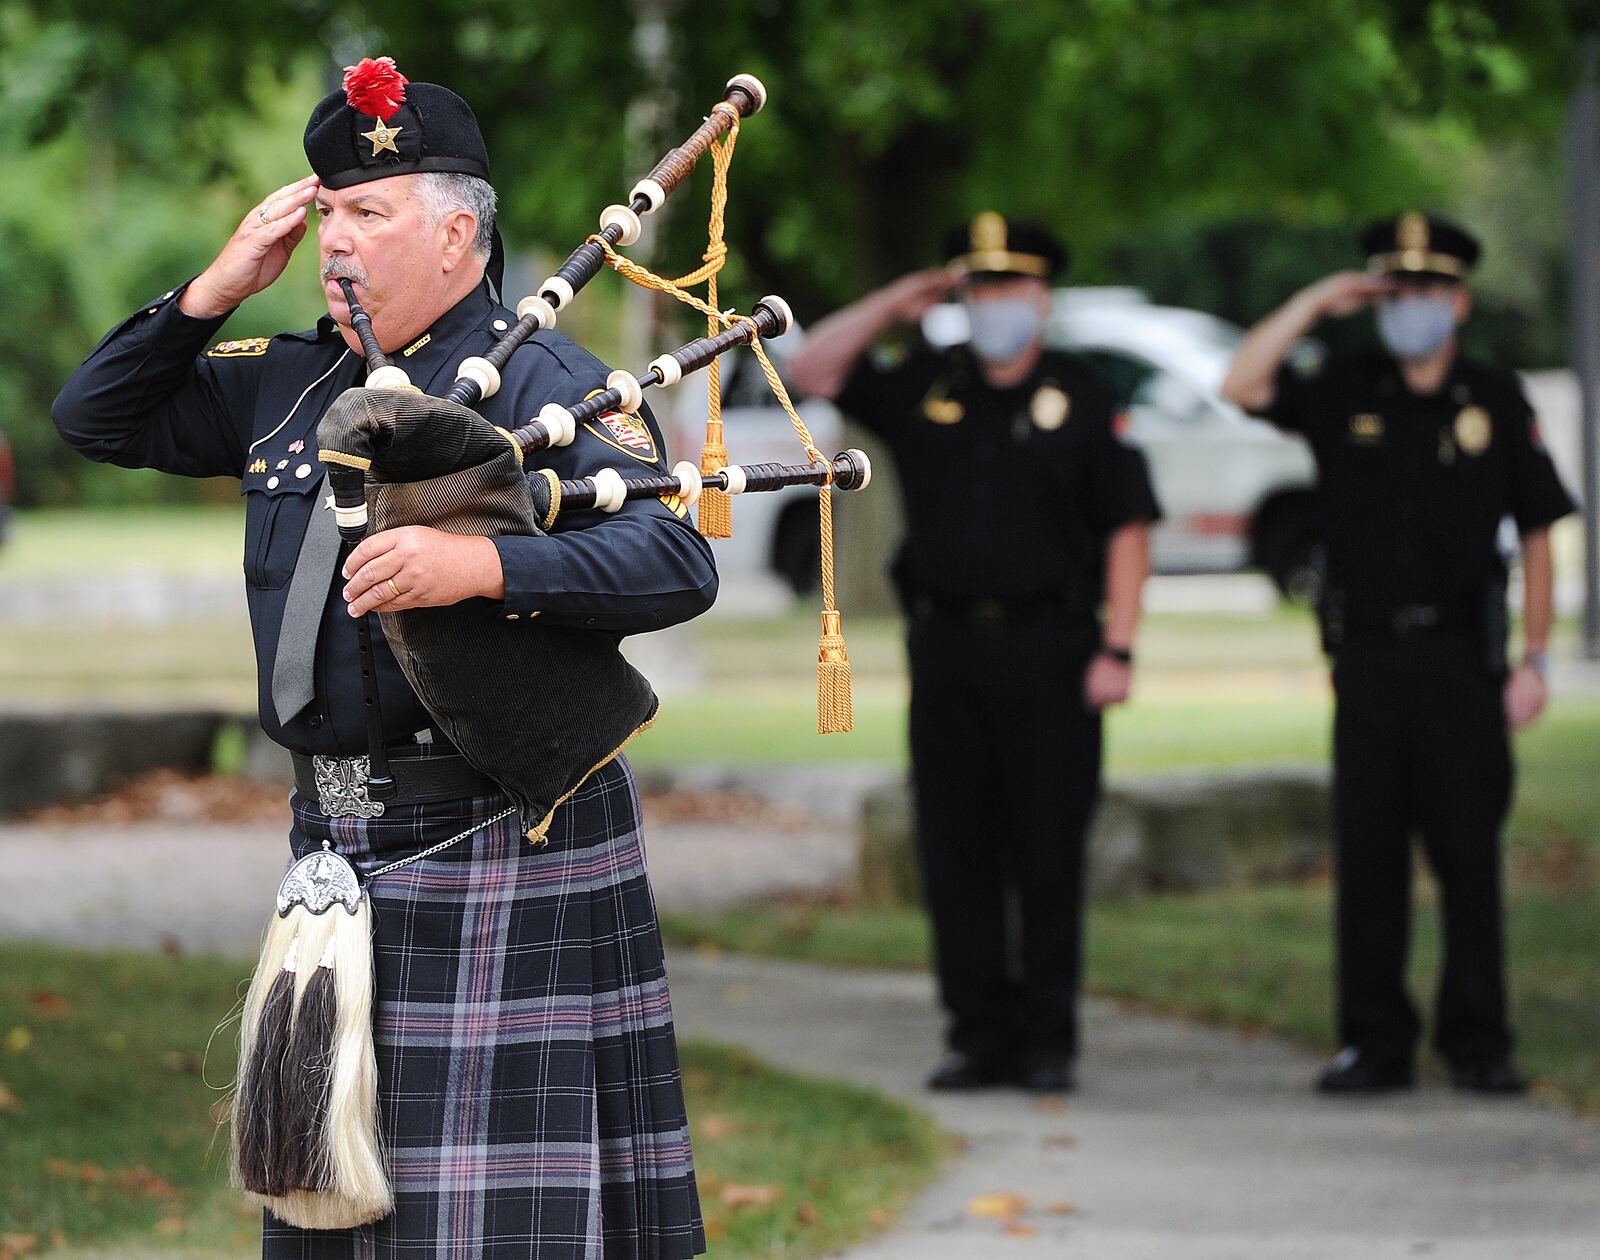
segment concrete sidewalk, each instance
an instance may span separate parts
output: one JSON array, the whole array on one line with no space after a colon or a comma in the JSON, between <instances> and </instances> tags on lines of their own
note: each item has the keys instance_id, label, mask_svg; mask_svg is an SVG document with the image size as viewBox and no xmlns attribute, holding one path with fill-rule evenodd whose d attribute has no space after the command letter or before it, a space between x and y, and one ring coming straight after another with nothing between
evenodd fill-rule
<instances>
[{"instance_id":1,"label":"concrete sidewalk","mask_svg":"<svg viewBox=\"0 0 1600 1260\"><path fill-rule=\"evenodd\" d=\"M1307 1089L1316 1058L1271 1038L1251 1038L1089 1002L1080 1091L1064 1100L1039 1100L1011 1091L931 1096L919 1086L939 1041L931 981L921 976L831 970L752 960L675 955L669 959L675 1011L682 1032L737 1043L784 1067L867 1083L927 1108L964 1147L897 1228L850 1254L853 1260L1382 1260L1423 1256L1446 1260L1593 1260L1600 1255L1600 1127L1529 1102L1471 1100L1436 1084L1390 1100L1354 1103L1319 1099ZM1028 1208L1003 1220L969 1213L973 1198L1001 1193L1023 1196Z\"/></svg>"},{"instance_id":2,"label":"concrete sidewalk","mask_svg":"<svg viewBox=\"0 0 1600 1260\"><path fill-rule=\"evenodd\" d=\"M928 1095L919 1084L939 1044L939 1020L929 979L913 975L836 971L770 962L674 953L668 961L680 1030L742 1046L781 1066L875 1086L928 1109L964 1146L899 1227L850 1255L857 1260L1378 1260L1424 1256L1450 1260L1596 1260L1600 1255L1600 1127L1526 1101L1490 1102L1459 1097L1436 1085L1387 1102L1334 1103L1308 1093L1315 1058L1285 1044L1088 1003L1081 1091L1063 1103L1001 1090L957 1097ZM169 936L184 948L252 956L286 855L285 827L0 827L0 937L35 937L76 945L155 947ZM855 845L840 827L756 834L745 827L698 824L650 827L649 858L659 903L675 909L713 908L766 892L830 886L850 868ZM975 1196L1021 1195L1027 1203L1004 1219L969 1214Z\"/></svg>"}]
</instances>

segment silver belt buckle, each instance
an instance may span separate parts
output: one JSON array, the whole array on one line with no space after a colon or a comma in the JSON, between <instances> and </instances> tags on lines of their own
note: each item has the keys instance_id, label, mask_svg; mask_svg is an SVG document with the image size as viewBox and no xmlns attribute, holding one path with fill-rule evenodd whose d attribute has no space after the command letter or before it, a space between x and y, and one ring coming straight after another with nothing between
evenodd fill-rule
<instances>
[{"instance_id":1,"label":"silver belt buckle","mask_svg":"<svg viewBox=\"0 0 1600 1260\"><path fill-rule=\"evenodd\" d=\"M372 800L367 792L370 767L369 757L340 758L314 754L312 758L320 808L328 817L348 817L375 818L384 814L385 802Z\"/></svg>"}]
</instances>

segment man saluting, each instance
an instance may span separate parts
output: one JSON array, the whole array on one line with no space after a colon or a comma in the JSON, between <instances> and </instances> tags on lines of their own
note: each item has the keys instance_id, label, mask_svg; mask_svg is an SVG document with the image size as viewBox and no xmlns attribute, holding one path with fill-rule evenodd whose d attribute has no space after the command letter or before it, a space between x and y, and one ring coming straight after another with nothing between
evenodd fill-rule
<instances>
[{"instance_id":1,"label":"man saluting","mask_svg":"<svg viewBox=\"0 0 1600 1260\"><path fill-rule=\"evenodd\" d=\"M94 460L194 476L240 476L246 504L245 579L259 669L262 727L295 754L292 847L297 858L328 844L366 873L468 830L467 840L372 881L379 1109L391 1156L395 1212L361 1230L304 1232L267 1216L264 1254L272 1258L466 1254L487 1257L693 1256L704 1250L659 934L642 857L633 776L619 755L598 769L554 816L547 845L525 842L507 797L440 738L374 626L384 737L399 796L383 803L365 797L365 712L352 616L479 600L482 614L620 637L689 619L710 605L717 581L707 545L689 523L657 499L630 501L619 513L565 512L547 537L461 537L413 526L367 538L341 573L314 431L326 407L367 370L336 279L353 281L382 347L426 393L443 394L464 357L485 353L516 317L497 300L499 254L486 146L469 106L440 85L407 82L386 58L364 62L312 112L303 143L314 174L278 189L254 208L205 272L150 302L112 331L68 381L53 410L63 437ZM546 330L515 351L482 415L509 430L552 401L570 403L605 385L606 367L562 335ZM314 219L329 313L312 331L206 346L233 309L277 279ZM546 457L562 478L585 477L625 455L664 471L665 454L655 420L642 411L643 436L625 447L598 423Z\"/></svg>"},{"instance_id":2,"label":"man saluting","mask_svg":"<svg viewBox=\"0 0 1600 1260\"><path fill-rule=\"evenodd\" d=\"M1461 356L1456 335L1472 304L1464 279L1480 254L1477 241L1455 224L1413 212L1374 224L1360 237L1368 270L1334 275L1309 286L1249 333L1231 366L1222 392L1240 405L1308 438L1316 459L1326 578L1321 613L1336 699L1334 743L1339 1027L1345 1048L1318 1080L1324 1093L1410 1087L1419 1022L1403 983L1410 920L1411 833L1418 830L1440 886L1445 946L1434 1039L1459 1089L1515 1093L1526 1086L1513 1064L1504 985L1499 846L1513 780L1508 731L1535 721L1545 703L1545 654L1553 612L1549 525L1572 510L1513 372ZM1283 365L1290 346L1324 316L1346 317L1373 306L1383 349L1334 360L1309 379ZM1521 534L1525 590L1524 655L1507 671L1505 566L1496 539L1507 515Z\"/></svg>"}]
</instances>

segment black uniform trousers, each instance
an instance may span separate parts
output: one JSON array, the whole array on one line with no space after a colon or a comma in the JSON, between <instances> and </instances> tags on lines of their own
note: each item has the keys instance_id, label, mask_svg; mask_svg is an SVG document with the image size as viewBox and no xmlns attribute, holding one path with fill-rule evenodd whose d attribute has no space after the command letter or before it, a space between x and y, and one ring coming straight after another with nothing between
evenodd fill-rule
<instances>
[{"instance_id":1,"label":"black uniform trousers","mask_svg":"<svg viewBox=\"0 0 1600 1260\"><path fill-rule=\"evenodd\" d=\"M1443 967L1438 987L1434 1046L1457 1066L1492 1061L1510 1053L1511 1039L1506 1009L1502 915L1501 831L1511 798L1512 768L1502 696L1503 677L1487 666L1481 635L1467 631L1403 639L1355 636L1338 648L1333 673L1336 701L1334 741L1337 886L1338 1008L1342 1042L1380 1059L1411 1060L1421 1028L1405 984L1412 897L1411 836L1418 831L1438 886L1443 918Z\"/></svg>"},{"instance_id":2,"label":"black uniform trousers","mask_svg":"<svg viewBox=\"0 0 1600 1260\"><path fill-rule=\"evenodd\" d=\"M1052 606L987 622L968 613L914 612L908 634L911 679L910 732L920 861L942 1002L950 1015L949 1044L970 1054L999 1057L1022 1049L1070 1056L1076 1052L1086 834L1099 795L1102 719L1082 702L1083 675L1100 636L1092 622L1072 622Z\"/></svg>"}]
</instances>

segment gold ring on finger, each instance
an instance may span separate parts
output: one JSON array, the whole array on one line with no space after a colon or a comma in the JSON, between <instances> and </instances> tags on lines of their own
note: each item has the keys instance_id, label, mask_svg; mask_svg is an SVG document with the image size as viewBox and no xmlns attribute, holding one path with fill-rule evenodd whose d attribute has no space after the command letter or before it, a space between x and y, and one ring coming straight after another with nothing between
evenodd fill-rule
<instances>
[{"instance_id":1,"label":"gold ring on finger","mask_svg":"<svg viewBox=\"0 0 1600 1260\"><path fill-rule=\"evenodd\" d=\"M402 593L393 578L386 579L386 584L391 592L390 599L398 599Z\"/></svg>"}]
</instances>

